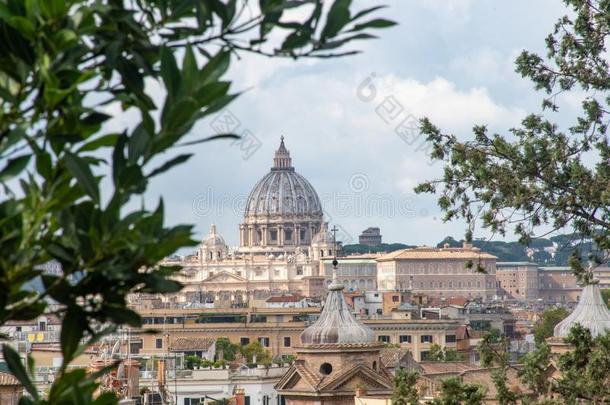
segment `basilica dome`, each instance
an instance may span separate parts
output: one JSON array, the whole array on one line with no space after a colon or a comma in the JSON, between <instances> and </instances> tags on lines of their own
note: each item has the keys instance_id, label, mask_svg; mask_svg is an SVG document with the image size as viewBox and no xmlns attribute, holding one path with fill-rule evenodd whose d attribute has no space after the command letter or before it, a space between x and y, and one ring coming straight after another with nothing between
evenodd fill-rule
<instances>
[{"instance_id":1,"label":"basilica dome","mask_svg":"<svg viewBox=\"0 0 610 405\"><path fill-rule=\"evenodd\" d=\"M217 229L215 225L213 224L212 223L209 234L204 237L202 241L202 245L204 245L208 247L225 246L226 244L224 239L221 235L217 233Z\"/></svg>"},{"instance_id":2,"label":"basilica dome","mask_svg":"<svg viewBox=\"0 0 610 405\"><path fill-rule=\"evenodd\" d=\"M293 169L289 152L286 148L282 136L279 148L275 153L274 164L270 171L256 183L247 200L245 210L244 217L276 215L322 215L322 206L320 200L313 186L302 176Z\"/></svg>"}]
</instances>

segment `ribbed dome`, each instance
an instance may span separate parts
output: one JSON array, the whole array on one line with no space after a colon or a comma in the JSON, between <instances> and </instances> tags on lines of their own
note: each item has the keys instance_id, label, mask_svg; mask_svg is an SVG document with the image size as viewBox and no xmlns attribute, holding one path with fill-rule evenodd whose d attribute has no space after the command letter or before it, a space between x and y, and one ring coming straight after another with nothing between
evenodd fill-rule
<instances>
[{"instance_id":1,"label":"ribbed dome","mask_svg":"<svg viewBox=\"0 0 610 405\"><path fill-rule=\"evenodd\" d=\"M225 245L225 241L223 237L217 233L216 226L212 223L209 234L204 237L202 241L202 244L208 247L219 246L224 246Z\"/></svg>"},{"instance_id":2,"label":"ribbed dome","mask_svg":"<svg viewBox=\"0 0 610 405\"><path fill-rule=\"evenodd\" d=\"M353 315L350 308L345 301L343 293L344 286L336 280L336 267L334 273L333 280L329 287L329 293L322 311L317 321L302 332L300 336L301 343L304 345L319 344L363 344L374 343L374 332L367 326L358 321Z\"/></svg>"},{"instance_id":3,"label":"ribbed dome","mask_svg":"<svg viewBox=\"0 0 610 405\"><path fill-rule=\"evenodd\" d=\"M279 148L275 153L274 164L269 173L256 183L247 200L245 211L245 217L262 214L266 215L271 214L287 215L292 214L307 214L322 215L322 207L316 191L306 179L295 171L291 164L290 154L286 148L282 136Z\"/></svg>"},{"instance_id":4,"label":"ribbed dome","mask_svg":"<svg viewBox=\"0 0 610 405\"><path fill-rule=\"evenodd\" d=\"M593 337L600 335L610 330L610 311L603 300L598 283L585 285L583 288L580 299L577 305L570 315L556 325L554 329L554 337L566 337L569 333L572 327L577 323L590 331Z\"/></svg>"}]
</instances>

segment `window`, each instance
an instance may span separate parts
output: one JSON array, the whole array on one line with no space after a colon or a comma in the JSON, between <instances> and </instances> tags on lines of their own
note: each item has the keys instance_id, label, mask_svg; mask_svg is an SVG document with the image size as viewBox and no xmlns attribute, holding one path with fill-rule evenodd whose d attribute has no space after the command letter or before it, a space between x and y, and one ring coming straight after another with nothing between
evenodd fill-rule
<instances>
[{"instance_id":1,"label":"window","mask_svg":"<svg viewBox=\"0 0 610 405\"><path fill-rule=\"evenodd\" d=\"M250 343L250 339L247 337L241 337L240 340L240 345L244 346L249 344Z\"/></svg>"},{"instance_id":2,"label":"window","mask_svg":"<svg viewBox=\"0 0 610 405\"><path fill-rule=\"evenodd\" d=\"M291 241L292 239L292 230L288 230L288 229L284 231L285 235L285 240L287 241Z\"/></svg>"},{"instance_id":3,"label":"window","mask_svg":"<svg viewBox=\"0 0 610 405\"><path fill-rule=\"evenodd\" d=\"M456 341L456 335L446 335L445 338L445 342L448 343L455 343Z\"/></svg>"},{"instance_id":4,"label":"window","mask_svg":"<svg viewBox=\"0 0 610 405\"><path fill-rule=\"evenodd\" d=\"M390 336L388 335L381 335L379 336L378 337L378 341L384 343L390 343Z\"/></svg>"},{"instance_id":5,"label":"window","mask_svg":"<svg viewBox=\"0 0 610 405\"><path fill-rule=\"evenodd\" d=\"M271 241L276 241L277 239L277 230L270 230L270 237Z\"/></svg>"},{"instance_id":6,"label":"window","mask_svg":"<svg viewBox=\"0 0 610 405\"><path fill-rule=\"evenodd\" d=\"M296 271L296 275L303 275L303 267L301 266L297 266Z\"/></svg>"},{"instance_id":7,"label":"window","mask_svg":"<svg viewBox=\"0 0 610 405\"><path fill-rule=\"evenodd\" d=\"M320 367L320 373L324 375L328 375L332 373L332 365L329 363L323 363Z\"/></svg>"},{"instance_id":8,"label":"window","mask_svg":"<svg viewBox=\"0 0 610 405\"><path fill-rule=\"evenodd\" d=\"M163 348L163 339L161 338L157 338L155 344L157 349L159 349Z\"/></svg>"},{"instance_id":9,"label":"window","mask_svg":"<svg viewBox=\"0 0 610 405\"><path fill-rule=\"evenodd\" d=\"M264 347L269 347L270 342L268 337L259 337L258 340Z\"/></svg>"},{"instance_id":10,"label":"window","mask_svg":"<svg viewBox=\"0 0 610 405\"><path fill-rule=\"evenodd\" d=\"M421 335L420 340L421 343L433 343L433 336L431 335Z\"/></svg>"},{"instance_id":11,"label":"window","mask_svg":"<svg viewBox=\"0 0 610 405\"><path fill-rule=\"evenodd\" d=\"M321 249L320 252L320 257L324 257L324 250Z\"/></svg>"},{"instance_id":12,"label":"window","mask_svg":"<svg viewBox=\"0 0 610 405\"><path fill-rule=\"evenodd\" d=\"M284 337L284 347L290 347L291 345L291 337Z\"/></svg>"},{"instance_id":13,"label":"window","mask_svg":"<svg viewBox=\"0 0 610 405\"><path fill-rule=\"evenodd\" d=\"M411 342L411 335L400 335L399 338L399 342L402 343L406 343L410 344Z\"/></svg>"},{"instance_id":14,"label":"window","mask_svg":"<svg viewBox=\"0 0 610 405\"><path fill-rule=\"evenodd\" d=\"M306 231L305 229L301 229L300 234L300 239L301 241L305 241L306 237Z\"/></svg>"},{"instance_id":15,"label":"window","mask_svg":"<svg viewBox=\"0 0 610 405\"><path fill-rule=\"evenodd\" d=\"M395 302L399 302L399 296L395 295L396 296L392 296L392 301Z\"/></svg>"},{"instance_id":16,"label":"window","mask_svg":"<svg viewBox=\"0 0 610 405\"><path fill-rule=\"evenodd\" d=\"M420 354L420 361L425 361L429 360L430 356L430 352L428 351L421 351Z\"/></svg>"},{"instance_id":17,"label":"window","mask_svg":"<svg viewBox=\"0 0 610 405\"><path fill-rule=\"evenodd\" d=\"M382 309L380 308L379 307L376 311L377 314L380 315L382 314Z\"/></svg>"},{"instance_id":18,"label":"window","mask_svg":"<svg viewBox=\"0 0 610 405\"><path fill-rule=\"evenodd\" d=\"M251 404L250 397L251 396L245 396L244 399L245 405L249 405Z\"/></svg>"}]
</instances>

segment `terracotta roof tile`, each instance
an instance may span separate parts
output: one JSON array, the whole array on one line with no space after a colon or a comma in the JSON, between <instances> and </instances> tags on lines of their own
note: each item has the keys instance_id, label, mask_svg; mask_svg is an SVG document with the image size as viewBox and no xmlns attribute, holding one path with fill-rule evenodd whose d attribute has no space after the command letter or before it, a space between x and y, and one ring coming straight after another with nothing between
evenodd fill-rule
<instances>
[{"instance_id":1,"label":"terracotta roof tile","mask_svg":"<svg viewBox=\"0 0 610 405\"><path fill-rule=\"evenodd\" d=\"M15 377L11 374L10 373L0 372L0 386L21 386L21 384L16 377Z\"/></svg>"}]
</instances>

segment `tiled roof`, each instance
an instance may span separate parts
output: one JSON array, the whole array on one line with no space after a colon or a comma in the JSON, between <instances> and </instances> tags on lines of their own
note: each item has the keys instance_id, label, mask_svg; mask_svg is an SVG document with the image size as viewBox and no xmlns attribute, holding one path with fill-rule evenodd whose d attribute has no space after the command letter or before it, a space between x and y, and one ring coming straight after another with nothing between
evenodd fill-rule
<instances>
[{"instance_id":1,"label":"tiled roof","mask_svg":"<svg viewBox=\"0 0 610 405\"><path fill-rule=\"evenodd\" d=\"M297 295L280 295L278 296L272 296L268 298L267 298L266 302L269 303L293 302L298 302L302 300L303 298Z\"/></svg>"},{"instance_id":2,"label":"tiled roof","mask_svg":"<svg viewBox=\"0 0 610 405\"><path fill-rule=\"evenodd\" d=\"M21 384L17 378L16 378L11 374L3 372L0 372L0 386L21 386Z\"/></svg>"},{"instance_id":3,"label":"tiled roof","mask_svg":"<svg viewBox=\"0 0 610 405\"><path fill-rule=\"evenodd\" d=\"M380 352L381 362L384 367L388 367L393 368L399 366L400 362L403 358L408 352L408 350L399 348L382 348Z\"/></svg>"},{"instance_id":4,"label":"tiled roof","mask_svg":"<svg viewBox=\"0 0 610 405\"><path fill-rule=\"evenodd\" d=\"M477 248L443 248L419 247L417 248L409 248L396 251L382 256L377 259L379 261L384 261L410 259L459 259L463 260L488 259L497 259L497 257L488 253L484 252Z\"/></svg>"},{"instance_id":5,"label":"tiled roof","mask_svg":"<svg viewBox=\"0 0 610 405\"><path fill-rule=\"evenodd\" d=\"M318 375L307 368L304 364L300 363L295 363L295 367L297 371L313 388L317 388L318 384L320 383L321 379Z\"/></svg>"},{"instance_id":6,"label":"tiled roof","mask_svg":"<svg viewBox=\"0 0 610 405\"><path fill-rule=\"evenodd\" d=\"M214 343L216 341L212 338L177 338L172 341L170 345L170 350L174 351L191 350L208 350Z\"/></svg>"}]
</instances>

